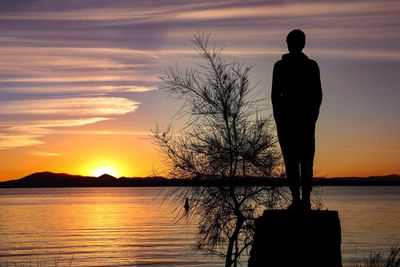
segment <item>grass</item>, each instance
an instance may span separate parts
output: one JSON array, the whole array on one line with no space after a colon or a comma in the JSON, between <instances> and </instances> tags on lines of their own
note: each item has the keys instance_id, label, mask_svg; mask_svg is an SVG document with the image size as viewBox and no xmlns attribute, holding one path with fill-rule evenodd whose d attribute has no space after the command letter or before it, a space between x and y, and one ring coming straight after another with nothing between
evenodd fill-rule
<instances>
[{"instance_id":1,"label":"grass","mask_svg":"<svg viewBox=\"0 0 400 267\"><path fill-rule=\"evenodd\" d=\"M367 256L362 259L356 258L352 266L353 267L400 267L400 247L392 247L388 253L376 252L372 252ZM66 266L71 267L73 262L74 254L68 259L61 259L61 254L59 254L50 265L48 261L42 261L38 258L32 262L32 258L26 263L0 263L0 267L62 267Z\"/></svg>"},{"instance_id":2,"label":"grass","mask_svg":"<svg viewBox=\"0 0 400 267\"><path fill-rule=\"evenodd\" d=\"M365 257L361 260L356 258L355 263L354 261L353 267L400 267L400 247L392 247L389 253L383 253L379 252L375 253L371 252L369 256Z\"/></svg>"},{"instance_id":3,"label":"grass","mask_svg":"<svg viewBox=\"0 0 400 267\"><path fill-rule=\"evenodd\" d=\"M69 258L62 259L61 257L61 253L53 260L55 261L49 260L42 261L38 256L34 261L31 256L28 262L27 262L15 263L17 262L0 263L0 267L71 267L74 256L74 252L71 257L71 258L67 259Z\"/></svg>"}]
</instances>

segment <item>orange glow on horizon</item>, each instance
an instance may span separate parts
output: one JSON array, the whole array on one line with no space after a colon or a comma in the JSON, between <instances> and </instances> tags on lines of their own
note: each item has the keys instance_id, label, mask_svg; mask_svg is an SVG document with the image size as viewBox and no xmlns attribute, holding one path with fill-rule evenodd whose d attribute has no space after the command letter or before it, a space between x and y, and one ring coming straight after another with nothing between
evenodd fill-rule
<instances>
[{"instance_id":1,"label":"orange glow on horizon","mask_svg":"<svg viewBox=\"0 0 400 267\"><path fill-rule=\"evenodd\" d=\"M111 157L109 158L95 158L91 160L81 167L78 171L80 174L85 175L91 176L98 177L104 174L107 174L118 178L125 175L126 177L130 173L132 168L124 165L123 161L117 158Z\"/></svg>"},{"instance_id":2,"label":"orange glow on horizon","mask_svg":"<svg viewBox=\"0 0 400 267\"><path fill-rule=\"evenodd\" d=\"M116 169L112 167L106 166L96 167L91 173L91 177L92 176L98 177L104 174L107 174L115 177L119 177L119 171Z\"/></svg>"}]
</instances>

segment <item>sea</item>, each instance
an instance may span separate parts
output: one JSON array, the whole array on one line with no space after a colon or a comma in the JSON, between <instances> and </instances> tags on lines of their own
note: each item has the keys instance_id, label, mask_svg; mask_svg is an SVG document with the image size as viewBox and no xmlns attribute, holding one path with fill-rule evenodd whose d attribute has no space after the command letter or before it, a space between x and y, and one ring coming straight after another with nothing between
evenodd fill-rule
<instances>
[{"instance_id":1,"label":"sea","mask_svg":"<svg viewBox=\"0 0 400 267\"><path fill-rule=\"evenodd\" d=\"M222 258L203 255L194 248L196 237L198 218L187 216L179 209L172 209L171 200L165 197L168 188L146 187L128 187L126 188L66 188L0 189L0 267L9 266L17 267L22 266L150 266L225 266ZM400 245L400 187L380 186L326 186L319 189L322 199L323 209L339 211L342 230L342 250L343 266L353 266L354 259L361 259L377 252L387 253L391 247ZM242 266L248 266L244 257Z\"/></svg>"}]
</instances>

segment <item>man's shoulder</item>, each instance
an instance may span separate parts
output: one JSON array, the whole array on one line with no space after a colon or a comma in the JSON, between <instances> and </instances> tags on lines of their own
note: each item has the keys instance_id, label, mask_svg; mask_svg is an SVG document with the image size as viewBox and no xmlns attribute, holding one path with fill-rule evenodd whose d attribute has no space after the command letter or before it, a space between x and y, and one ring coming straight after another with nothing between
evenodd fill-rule
<instances>
[{"instance_id":1,"label":"man's shoulder","mask_svg":"<svg viewBox=\"0 0 400 267\"><path fill-rule=\"evenodd\" d=\"M288 65L292 65L294 61L291 58L292 55L290 53L282 55L282 58L275 62L274 67L275 69L284 68ZM318 63L314 60L309 58L305 55L300 59L300 63L301 62L308 64L311 68L315 68L318 69ZM299 62L299 58L298 60L297 58L297 62Z\"/></svg>"},{"instance_id":2,"label":"man's shoulder","mask_svg":"<svg viewBox=\"0 0 400 267\"><path fill-rule=\"evenodd\" d=\"M283 61L284 60L280 59L279 60L275 62L274 67L275 68L279 68L281 65L282 67Z\"/></svg>"},{"instance_id":3,"label":"man's shoulder","mask_svg":"<svg viewBox=\"0 0 400 267\"><path fill-rule=\"evenodd\" d=\"M309 65L310 64L314 66L317 66L318 68L318 63L314 60L310 58L308 58Z\"/></svg>"}]
</instances>

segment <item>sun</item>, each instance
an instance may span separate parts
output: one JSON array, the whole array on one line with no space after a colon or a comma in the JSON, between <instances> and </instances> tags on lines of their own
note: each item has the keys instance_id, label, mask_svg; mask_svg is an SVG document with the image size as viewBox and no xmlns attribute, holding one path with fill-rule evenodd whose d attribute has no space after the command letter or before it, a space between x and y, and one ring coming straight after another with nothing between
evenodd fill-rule
<instances>
[{"instance_id":1,"label":"sun","mask_svg":"<svg viewBox=\"0 0 400 267\"><path fill-rule=\"evenodd\" d=\"M91 175L97 177L102 176L100 175L107 174L116 177L118 177L119 173L118 170L112 167L108 166L99 166L101 167L97 167L92 171Z\"/></svg>"}]
</instances>

